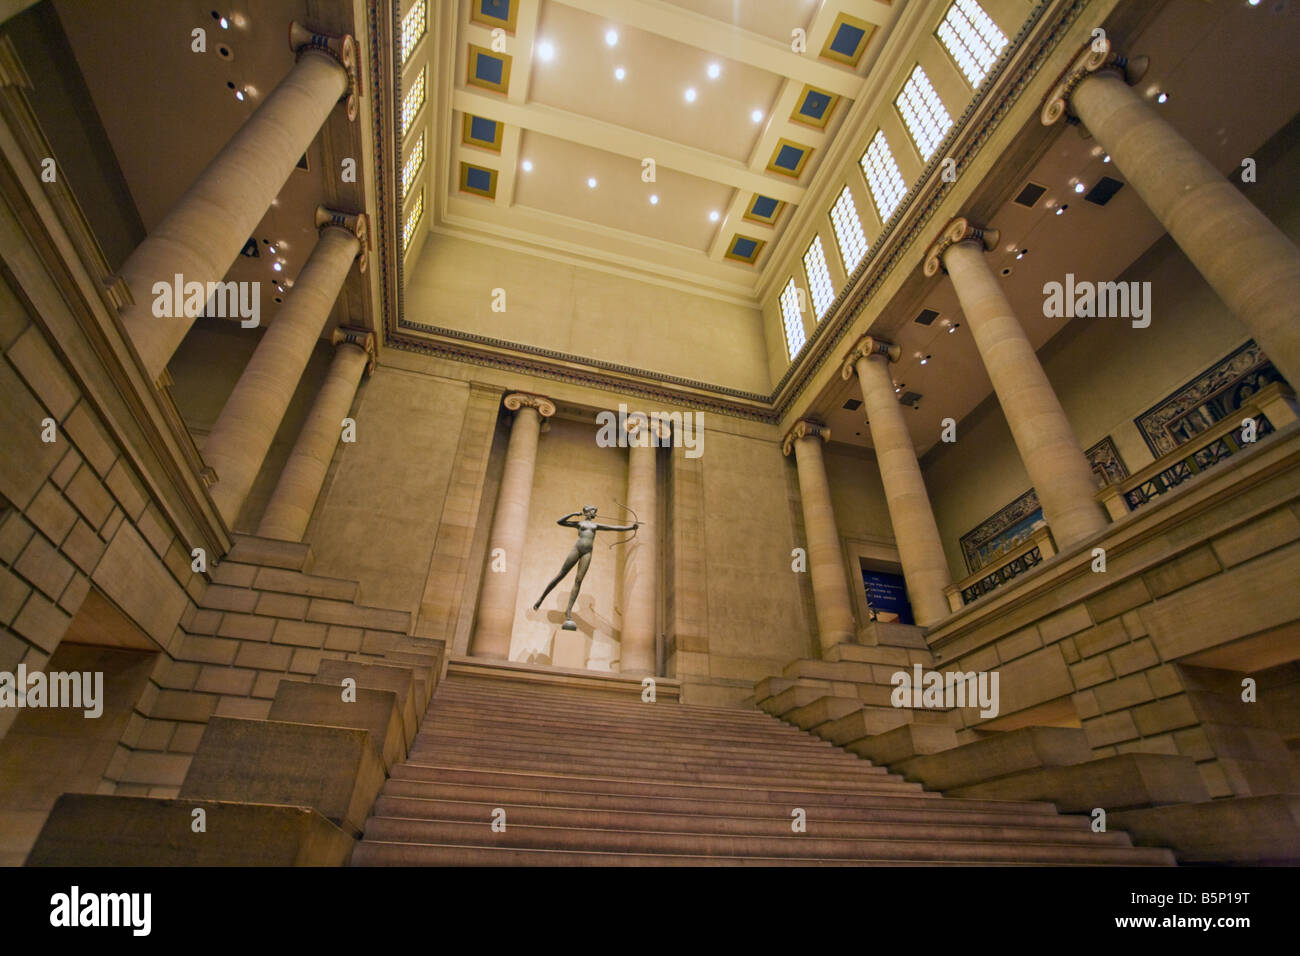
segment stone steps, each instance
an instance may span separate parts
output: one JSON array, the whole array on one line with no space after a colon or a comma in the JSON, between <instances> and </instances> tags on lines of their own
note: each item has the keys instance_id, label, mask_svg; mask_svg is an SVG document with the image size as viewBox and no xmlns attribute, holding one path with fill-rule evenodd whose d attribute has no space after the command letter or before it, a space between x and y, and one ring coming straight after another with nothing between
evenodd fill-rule
<instances>
[{"instance_id":1,"label":"stone steps","mask_svg":"<svg viewBox=\"0 0 1300 956\"><path fill-rule=\"evenodd\" d=\"M1173 858L1163 849L1133 848L1124 832L1094 834L1085 818L1061 815L1048 803L946 798L757 710L642 702L626 677L595 690L587 675L571 684L550 674L535 686L515 667L506 681L452 662L405 760L393 766L352 857L353 865L593 865L1030 864L1167 865ZM796 707L807 707L828 696L824 688L794 685L778 690ZM504 833L490 826L497 809L505 812ZM807 831L794 831L795 809L802 810Z\"/></svg>"}]
</instances>

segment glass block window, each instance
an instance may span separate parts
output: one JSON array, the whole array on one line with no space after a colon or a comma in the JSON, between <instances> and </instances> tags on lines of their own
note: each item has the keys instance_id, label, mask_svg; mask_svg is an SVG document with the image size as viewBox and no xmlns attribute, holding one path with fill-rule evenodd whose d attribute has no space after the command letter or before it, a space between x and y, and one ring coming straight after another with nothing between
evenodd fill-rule
<instances>
[{"instance_id":1,"label":"glass block window","mask_svg":"<svg viewBox=\"0 0 1300 956\"><path fill-rule=\"evenodd\" d=\"M403 250L408 248L422 216L424 199L424 192L422 188L408 210L403 231Z\"/></svg>"},{"instance_id":2,"label":"glass block window","mask_svg":"<svg viewBox=\"0 0 1300 956\"><path fill-rule=\"evenodd\" d=\"M973 87L978 87L1008 42L1007 38L975 0L954 0L937 30L936 35Z\"/></svg>"},{"instance_id":3,"label":"glass block window","mask_svg":"<svg viewBox=\"0 0 1300 956\"><path fill-rule=\"evenodd\" d=\"M850 189L845 186L831 210L830 215L845 272L850 274L862 260L869 248L860 221Z\"/></svg>"},{"instance_id":4,"label":"glass block window","mask_svg":"<svg viewBox=\"0 0 1300 956\"><path fill-rule=\"evenodd\" d=\"M401 22L401 63L403 67L425 32L426 26L426 0L416 0Z\"/></svg>"},{"instance_id":5,"label":"glass block window","mask_svg":"<svg viewBox=\"0 0 1300 956\"><path fill-rule=\"evenodd\" d=\"M806 338L799 303L799 295L793 278L790 278L780 297L780 303L788 352L791 360L797 355L804 345Z\"/></svg>"},{"instance_id":6,"label":"glass block window","mask_svg":"<svg viewBox=\"0 0 1300 956\"><path fill-rule=\"evenodd\" d=\"M875 136L860 161L881 221L886 223L905 195L907 188L887 143L884 133L881 129Z\"/></svg>"},{"instance_id":7,"label":"glass block window","mask_svg":"<svg viewBox=\"0 0 1300 956\"><path fill-rule=\"evenodd\" d=\"M818 321L824 316L834 300L834 292L820 236L815 236L803 257L803 263L813 304L814 313Z\"/></svg>"},{"instance_id":8,"label":"glass block window","mask_svg":"<svg viewBox=\"0 0 1300 956\"><path fill-rule=\"evenodd\" d=\"M402 132L404 137L410 129L415 117L419 112L423 104L425 96L425 69L421 68L403 99L401 112Z\"/></svg>"},{"instance_id":9,"label":"glass block window","mask_svg":"<svg viewBox=\"0 0 1300 956\"><path fill-rule=\"evenodd\" d=\"M422 167L424 157L425 135L422 131L404 165L402 175L402 198L405 199L409 194L418 173Z\"/></svg>"},{"instance_id":10,"label":"glass block window","mask_svg":"<svg viewBox=\"0 0 1300 956\"><path fill-rule=\"evenodd\" d=\"M929 160L952 125L950 117L921 66L917 65L895 101L897 107L912 138L924 160Z\"/></svg>"}]
</instances>

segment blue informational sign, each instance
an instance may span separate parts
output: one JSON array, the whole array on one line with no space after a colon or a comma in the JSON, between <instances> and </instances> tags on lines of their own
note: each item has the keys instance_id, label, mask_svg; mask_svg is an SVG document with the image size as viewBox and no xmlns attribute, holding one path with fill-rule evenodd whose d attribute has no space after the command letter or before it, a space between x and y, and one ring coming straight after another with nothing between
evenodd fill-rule
<instances>
[{"instance_id":1,"label":"blue informational sign","mask_svg":"<svg viewBox=\"0 0 1300 956\"><path fill-rule=\"evenodd\" d=\"M899 575L863 569L862 574L867 601L869 605L875 612L886 616L897 615L897 623L910 624L914 623L903 577Z\"/></svg>"}]
</instances>

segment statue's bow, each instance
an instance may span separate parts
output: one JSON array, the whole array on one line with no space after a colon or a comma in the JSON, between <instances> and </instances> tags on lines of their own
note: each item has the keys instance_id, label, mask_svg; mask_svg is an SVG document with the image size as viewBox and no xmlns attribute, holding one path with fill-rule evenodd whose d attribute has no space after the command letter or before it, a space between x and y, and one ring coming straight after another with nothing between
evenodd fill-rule
<instances>
[{"instance_id":1,"label":"statue's bow","mask_svg":"<svg viewBox=\"0 0 1300 956\"><path fill-rule=\"evenodd\" d=\"M612 549L614 546L625 543L634 539L639 531L639 527L634 527L629 536L609 544L608 548ZM639 518L636 512L626 505L616 500L614 503L627 512L632 513L634 524L639 525Z\"/></svg>"}]
</instances>

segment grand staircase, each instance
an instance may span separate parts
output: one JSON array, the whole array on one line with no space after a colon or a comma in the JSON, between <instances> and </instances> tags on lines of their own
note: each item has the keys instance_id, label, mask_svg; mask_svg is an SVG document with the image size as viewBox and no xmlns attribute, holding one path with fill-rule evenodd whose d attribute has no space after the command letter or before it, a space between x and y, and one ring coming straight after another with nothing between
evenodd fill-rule
<instances>
[{"instance_id":1,"label":"grand staircase","mask_svg":"<svg viewBox=\"0 0 1300 956\"><path fill-rule=\"evenodd\" d=\"M1050 803L946 798L757 710L693 706L666 699L644 703L634 681L615 694L553 680L509 683L454 666L439 686L406 760L393 766L352 857L352 865L877 865L976 864L1169 865L1175 861L1167 849L1134 848L1124 832L1094 833L1085 816L1060 815Z\"/></svg>"}]
</instances>

